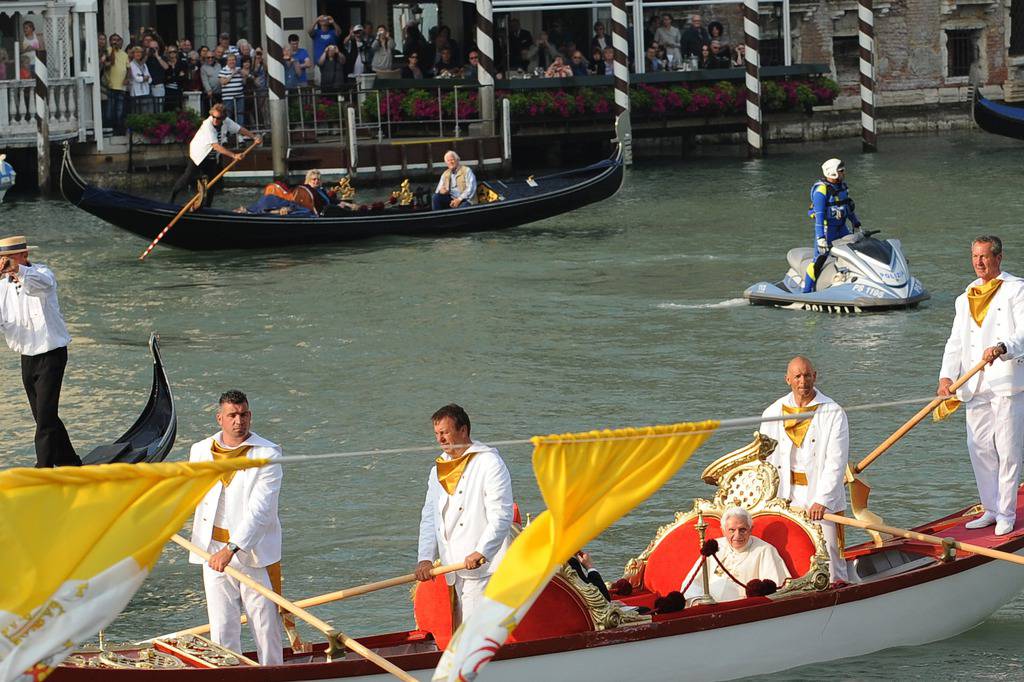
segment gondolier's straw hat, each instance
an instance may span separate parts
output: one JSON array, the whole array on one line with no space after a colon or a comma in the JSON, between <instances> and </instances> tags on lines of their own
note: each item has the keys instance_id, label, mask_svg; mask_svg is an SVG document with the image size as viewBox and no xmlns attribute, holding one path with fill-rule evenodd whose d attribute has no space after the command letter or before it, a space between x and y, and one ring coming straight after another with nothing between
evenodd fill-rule
<instances>
[{"instance_id":1,"label":"gondolier's straw hat","mask_svg":"<svg viewBox=\"0 0 1024 682\"><path fill-rule=\"evenodd\" d=\"M31 247L27 243L26 237L20 235L0 239L0 256L6 256L21 253L27 253Z\"/></svg>"}]
</instances>

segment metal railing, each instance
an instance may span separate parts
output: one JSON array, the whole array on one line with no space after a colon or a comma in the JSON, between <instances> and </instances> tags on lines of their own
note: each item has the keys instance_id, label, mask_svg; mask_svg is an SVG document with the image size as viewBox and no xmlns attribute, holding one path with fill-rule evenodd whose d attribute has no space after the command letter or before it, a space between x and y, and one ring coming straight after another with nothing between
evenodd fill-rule
<instances>
[{"instance_id":1,"label":"metal railing","mask_svg":"<svg viewBox=\"0 0 1024 682\"><path fill-rule=\"evenodd\" d=\"M356 127L358 131L368 132L380 141L396 137L396 133L411 131L422 134L432 134L435 129L438 136L460 138L467 132L470 125L492 121L482 117L479 94L484 87L477 84L446 84L435 80L430 82L430 86L411 89L379 87L359 92L359 104L356 108ZM418 93L425 91L431 94L429 98L417 97ZM416 97L410 106L405 106L410 97ZM405 119L411 109L412 117Z\"/></svg>"}]
</instances>

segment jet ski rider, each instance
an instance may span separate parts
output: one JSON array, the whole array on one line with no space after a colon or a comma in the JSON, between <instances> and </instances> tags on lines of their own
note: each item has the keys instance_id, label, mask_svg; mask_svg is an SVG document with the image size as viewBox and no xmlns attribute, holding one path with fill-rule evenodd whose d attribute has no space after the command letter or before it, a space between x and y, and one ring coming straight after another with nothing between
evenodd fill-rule
<instances>
[{"instance_id":1,"label":"jet ski rider","mask_svg":"<svg viewBox=\"0 0 1024 682\"><path fill-rule=\"evenodd\" d=\"M825 259L819 264L819 256L829 252L834 241L852 233L846 228L846 223L849 218L855 233L860 228L861 224L854 211L854 202L849 196L848 186L845 182L845 169L843 160L832 158L821 164L823 179L816 182L811 189L811 206L807 214L814 219L815 228L814 260L809 266L804 279L803 293L814 292L817 278Z\"/></svg>"}]
</instances>

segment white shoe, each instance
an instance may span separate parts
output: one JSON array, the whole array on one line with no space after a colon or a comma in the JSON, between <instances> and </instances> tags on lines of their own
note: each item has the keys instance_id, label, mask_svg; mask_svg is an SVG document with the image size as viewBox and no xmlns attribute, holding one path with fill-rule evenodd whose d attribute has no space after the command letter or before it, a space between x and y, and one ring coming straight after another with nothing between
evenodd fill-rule
<instances>
[{"instance_id":1,"label":"white shoe","mask_svg":"<svg viewBox=\"0 0 1024 682\"><path fill-rule=\"evenodd\" d=\"M997 536L1001 536L1006 535L1013 531L1014 527L1014 523L1009 521L1004 521L1002 520L997 522L995 527L994 534Z\"/></svg>"},{"instance_id":2,"label":"white shoe","mask_svg":"<svg viewBox=\"0 0 1024 682\"><path fill-rule=\"evenodd\" d=\"M974 520L966 523L965 526L968 529L980 529L992 525L996 523L995 515L990 512L986 511L983 515Z\"/></svg>"}]
</instances>

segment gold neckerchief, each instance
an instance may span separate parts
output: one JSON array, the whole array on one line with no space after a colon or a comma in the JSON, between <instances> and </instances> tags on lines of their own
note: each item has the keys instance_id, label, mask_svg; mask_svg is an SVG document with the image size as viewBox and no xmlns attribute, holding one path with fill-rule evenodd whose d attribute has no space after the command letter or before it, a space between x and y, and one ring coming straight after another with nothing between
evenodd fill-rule
<instances>
[{"instance_id":1,"label":"gold neckerchief","mask_svg":"<svg viewBox=\"0 0 1024 682\"><path fill-rule=\"evenodd\" d=\"M453 459L446 459L440 455L436 460L436 464L438 481L449 495L453 494L469 462L477 453L474 452L470 453L464 453L461 457Z\"/></svg>"},{"instance_id":2,"label":"gold neckerchief","mask_svg":"<svg viewBox=\"0 0 1024 682\"><path fill-rule=\"evenodd\" d=\"M215 461L238 457L245 457L252 448L252 445L243 444L233 449L229 449L223 446L214 438L211 445L211 453ZM231 483L236 471L232 471L222 475L220 479L225 487Z\"/></svg>"},{"instance_id":3,"label":"gold neckerchief","mask_svg":"<svg viewBox=\"0 0 1024 682\"><path fill-rule=\"evenodd\" d=\"M805 419L788 419L784 421L784 430L797 448L801 447L812 420L810 417ZM805 412L815 412L821 403L802 407L792 407L782 404L782 410L784 415L795 414Z\"/></svg>"},{"instance_id":4,"label":"gold neckerchief","mask_svg":"<svg viewBox=\"0 0 1024 682\"><path fill-rule=\"evenodd\" d=\"M994 278L986 283L976 286L969 287L967 294L970 312L972 317L980 328L986 316L991 302L1004 280L998 278Z\"/></svg>"}]
</instances>

